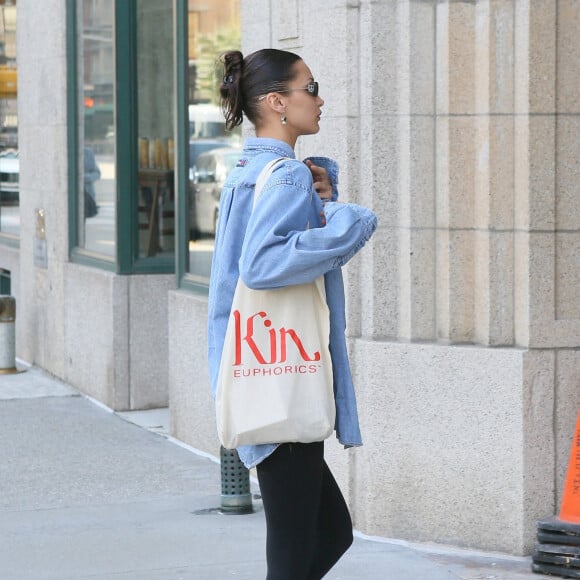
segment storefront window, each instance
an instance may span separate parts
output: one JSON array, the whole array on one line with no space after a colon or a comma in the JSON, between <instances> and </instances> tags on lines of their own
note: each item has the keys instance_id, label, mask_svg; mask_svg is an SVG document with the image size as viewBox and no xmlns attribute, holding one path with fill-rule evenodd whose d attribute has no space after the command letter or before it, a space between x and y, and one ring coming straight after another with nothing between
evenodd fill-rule
<instances>
[{"instance_id":1,"label":"storefront window","mask_svg":"<svg viewBox=\"0 0 580 580\"><path fill-rule=\"evenodd\" d=\"M150 257L164 254L173 259L175 246L174 129L174 113L175 107L173 41L173 16L172 3L155 0L137 0L137 70L138 156L139 161L138 178L138 204L139 257Z\"/></svg>"},{"instance_id":2,"label":"storefront window","mask_svg":"<svg viewBox=\"0 0 580 580\"><path fill-rule=\"evenodd\" d=\"M16 7L15 2L6 2L0 2L0 237L7 238L18 238L20 230L19 194L18 118L17 109L17 78L16 55Z\"/></svg>"},{"instance_id":3,"label":"storefront window","mask_svg":"<svg viewBox=\"0 0 580 580\"><path fill-rule=\"evenodd\" d=\"M237 161L241 147L240 131L228 132L218 103L218 61L222 52L240 47L240 0L209 0L204 3L186 1L133 0L129 2L110 0L69 0L69 113L72 120L69 133L70 160L73 170L70 177L71 207L76 209L71 229L71 251L74 259L109 267L123 273L158 273L174 271L176 254L179 260L178 271L180 278L187 277L197 284L208 285L221 187L227 175Z\"/></svg>"},{"instance_id":4,"label":"storefront window","mask_svg":"<svg viewBox=\"0 0 580 580\"><path fill-rule=\"evenodd\" d=\"M88 251L114 258L116 251L116 184L114 86L115 73L113 41L113 0L77 0L78 45L77 49L78 143L77 158L79 179L77 184L78 204L78 245Z\"/></svg>"},{"instance_id":5,"label":"storefront window","mask_svg":"<svg viewBox=\"0 0 580 580\"><path fill-rule=\"evenodd\" d=\"M227 175L237 162L241 149L240 130L232 132L226 131L223 116L218 103L219 58L223 51L240 48L240 23L239 0L215 0L201 5L189 2L187 47L188 67L187 91L188 105L188 168L187 197L188 259L185 264L190 276L195 282L207 283L210 272L221 189Z\"/></svg>"}]
</instances>

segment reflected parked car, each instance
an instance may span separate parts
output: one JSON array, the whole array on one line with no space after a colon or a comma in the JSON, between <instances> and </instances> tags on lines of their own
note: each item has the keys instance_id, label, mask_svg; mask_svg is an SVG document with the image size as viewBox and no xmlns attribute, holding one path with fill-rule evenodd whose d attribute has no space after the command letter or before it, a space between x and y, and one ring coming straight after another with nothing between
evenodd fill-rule
<instances>
[{"instance_id":1,"label":"reflected parked car","mask_svg":"<svg viewBox=\"0 0 580 580\"><path fill-rule=\"evenodd\" d=\"M215 235L219 209L220 195L227 176L236 165L241 155L241 148L221 147L199 155L193 168L190 186L191 195L190 206L190 226L192 237L202 234Z\"/></svg>"},{"instance_id":2,"label":"reflected parked car","mask_svg":"<svg viewBox=\"0 0 580 580\"><path fill-rule=\"evenodd\" d=\"M10 149L0 153L0 203L3 205L13 205L18 203L19 199L19 155L17 150Z\"/></svg>"},{"instance_id":3,"label":"reflected parked car","mask_svg":"<svg viewBox=\"0 0 580 580\"><path fill-rule=\"evenodd\" d=\"M217 148L232 147L232 143L224 139L196 139L189 142L189 157L190 179L193 179L193 169L199 156L204 153Z\"/></svg>"}]
</instances>

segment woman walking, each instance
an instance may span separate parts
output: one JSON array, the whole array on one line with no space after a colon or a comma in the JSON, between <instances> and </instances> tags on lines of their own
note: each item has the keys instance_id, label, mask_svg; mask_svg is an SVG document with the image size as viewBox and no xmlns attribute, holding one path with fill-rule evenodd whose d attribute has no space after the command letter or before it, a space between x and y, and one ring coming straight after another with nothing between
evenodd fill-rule
<instances>
[{"instance_id":1,"label":"woman walking","mask_svg":"<svg viewBox=\"0 0 580 580\"><path fill-rule=\"evenodd\" d=\"M243 115L254 125L256 137L247 139L236 167L229 176L222 191L210 284L208 332L210 374L214 398L226 329L239 276L249 288L267 289L311 282L323 273L330 315L330 348L334 378L337 438L346 447L361 445L355 397L346 349L344 292L341 267L360 250L376 229L376 218L371 211L355 204L337 202L338 165L325 157L312 157L301 163L296 160L294 149L298 137L318 133L323 100L318 93L318 85L306 63L296 54L274 49L263 49L244 57L238 50L224 54L224 75L220 91L227 127L231 129L242 123ZM265 513L267 530L267 580L321 580L352 543L352 524L348 508L333 476L324 460L323 443L272 443L239 447L237 453L248 468L256 466ZM287 158L277 165L263 188L259 201L253 210L254 190L257 178L268 163L277 158Z\"/></svg>"}]
</instances>

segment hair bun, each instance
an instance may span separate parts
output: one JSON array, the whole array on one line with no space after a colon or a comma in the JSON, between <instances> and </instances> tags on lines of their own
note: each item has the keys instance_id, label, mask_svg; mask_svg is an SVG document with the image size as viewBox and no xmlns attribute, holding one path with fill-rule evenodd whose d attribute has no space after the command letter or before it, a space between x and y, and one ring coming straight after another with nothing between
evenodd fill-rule
<instances>
[{"instance_id":1,"label":"hair bun","mask_svg":"<svg viewBox=\"0 0 580 580\"><path fill-rule=\"evenodd\" d=\"M240 81L242 76L244 59L242 53L238 50L233 50L224 53L221 59L223 63L223 73L222 82L219 88L222 108L226 122L226 128L230 130L241 123L243 118L243 98L240 89Z\"/></svg>"},{"instance_id":2,"label":"hair bun","mask_svg":"<svg viewBox=\"0 0 580 580\"><path fill-rule=\"evenodd\" d=\"M237 76L241 71L243 67L243 56L241 52L237 50L229 51L224 54L223 58L225 74L224 79L224 83L227 76Z\"/></svg>"}]
</instances>

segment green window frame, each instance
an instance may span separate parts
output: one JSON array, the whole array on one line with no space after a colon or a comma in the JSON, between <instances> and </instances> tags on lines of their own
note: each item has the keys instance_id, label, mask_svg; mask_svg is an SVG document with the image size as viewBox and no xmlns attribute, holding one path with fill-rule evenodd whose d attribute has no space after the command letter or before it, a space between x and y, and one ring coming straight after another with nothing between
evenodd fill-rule
<instances>
[{"instance_id":1,"label":"green window frame","mask_svg":"<svg viewBox=\"0 0 580 580\"><path fill-rule=\"evenodd\" d=\"M124 274L162 274L175 272L175 253L146 257L140 256L139 240L138 197L138 172L139 168L138 149L137 67L137 0L114 1L114 24L113 31L115 78L114 100L115 104L115 154L116 176L115 190L116 221L115 228L116 252L113 258L92 252L79 246L79 197L76 192L79 179L78 157L79 153L78 130L79 117L77 91L78 87L77 22L77 0L67 0L67 87L69 226L69 252L71 261ZM175 166L176 176L180 172L177 162Z\"/></svg>"},{"instance_id":2,"label":"green window frame","mask_svg":"<svg viewBox=\"0 0 580 580\"><path fill-rule=\"evenodd\" d=\"M0 295L11 295L11 274L9 270L4 269L0 268Z\"/></svg>"},{"instance_id":3,"label":"green window frame","mask_svg":"<svg viewBox=\"0 0 580 580\"><path fill-rule=\"evenodd\" d=\"M176 145L175 173L177 206L176 210L177 224L176 257L176 268L177 284L179 288L203 294L208 294L208 282L190 273L188 268L189 252L188 248L189 240L189 204L187 194L189 183L189 134L188 99L189 87L188 62L188 0L175 0L175 13L176 71L176 129L175 133Z\"/></svg>"},{"instance_id":4,"label":"green window frame","mask_svg":"<svg viewBox=\"0 0 580 580\"><path fill-rule=\"evenodd\" d=\"M113 34L115 133L115 206L116 210L115 239L115 252L113 256L105 256L81 247L78 186L79 180L79 138L78 59L77 0L67 0L67 107L68 123L69 251L71 261L109 270L121 274L158 273L175 273L176 287L207 295L209 281L206 274L190 272L190 193L190 126L189 111L191 88L190 84L189 37L190 6L188 0L172 0L173 22L173 85L174 197L175 220L174 225L174 251L147 257L140 254L138 205L139 199L139 176L138 45L137 28L139 0L113 0L114 21Z\"/></svg>"}]
</instances>

